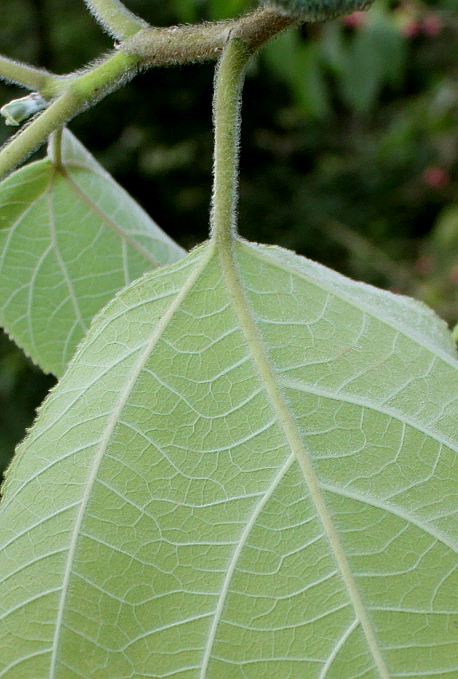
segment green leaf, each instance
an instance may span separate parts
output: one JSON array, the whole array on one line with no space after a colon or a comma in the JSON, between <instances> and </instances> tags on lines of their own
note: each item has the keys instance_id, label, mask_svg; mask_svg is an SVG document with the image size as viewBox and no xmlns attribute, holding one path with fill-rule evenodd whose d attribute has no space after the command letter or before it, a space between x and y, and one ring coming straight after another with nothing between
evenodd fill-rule
<instances>
[{"instance_id":1,"label":"green leaf","mask_svg":"<svg viewBox=\"0 0 458 679\"><path fill-rule=\"evenodd\" d=\"M342 65L342 72L338 82L342 98L349 107L359 112L368 111L376 101L384 84L384 67L381 55L374 40L375 34L371 27L362 27L354 36L349 46L345 60Z\"/></svg>"},{"instance_id":2,"label":"green leaf","mask_svg":"<svg viewBox=\"0 0 458 679\"><path fill-rule=\"evenodd\" d=\"M293 87L293 91L302 110L313 117L320 118L329 113L330 109L329 98L322 66L321 63L320 48L318 44L311 42L310 44L301 46L297 53L296 68L296 76L292 83Z\"/></svg>"},{"instance_id":3,"label":"green leaf","mask_svg":"<svg viewBox=\"0 0 458 679\"><path fill-rule=\"evenodd\" d=\"M458 203L451 203L440 213L434 225L430 238L433 251L441 258L448 259L456 265L458 254Z\"/></svg>"},{"instance_id":4,"label":"green leaf","mask_svg":"<svg viewBox=\"0 0 458 679\"><path fill-rule=\"evenodd\" d=\"M266 61L271 72L281 79L291 83L297 75L292 66L297 64L297 53L300 47L300 39L297 31L286 31L279 34L276 38L265 45L261 53L263 59Z\"/></svg>"},{"instance_id":5,"label":"green leaf","mask_svg":"<svg viewBox=\"0 0 458 679\"><path fill-rule=\"evenodd\" d=\"M356 283L285 250L235 241L230 252L207 243L174 265L146 275L123 291L99 314L62 379L46 402L8 472L1 509L0 558L0 676L4 679L116 679L155 677L179 679L345 679L444 678L456 676L458 487L457 482L458 361L447 326L421 303Z\"/></svg>"},{"instance_id":6,"label":"green leaf","mask_svg":"<svg viewBox=\"0 0 458 679\"><path fill-rule=\"evenodd\" d=\"M24 351L46 371L60 375L80 340L86 332L93 316L121 288L146 271L176 261L185 252L163 233L138 205L102 168L69 131L64 131L60 158L54 158L52 148L48 152L48 158L28 165L7 178L0 186L0 323Z\"/></svg>"},{"instance_id":7,"label":"green leaf","mask_svg":"<svg viewBox=\"0 0 458 679\"><path fill-rule=\"evenodd\" d=\"M394 86L400 83L404 71L406 52L406 42L404 38L383 13L374 14L369 21L355 33L343 60L339 82L342 97L347 105L357 111L364 112L371 109L379 96L383 87L388 84Z\"/></svg>"},{"instance_id":8,"label":"green leaf","mask_svg":"<svg viewBox=\"0 0 458 679\"><path fill-rule=\"evenodd\" d=\"M342 72L346 58L346 46L344 36L344 27L341 22L329 22L322 28L322 32L319 44L322 54L322 58L330 70L338 77Z\"/></svg>"},{"instance_id":9,"label":"green leaf","mask_svg":"<svg viewBox=\"0 0 458 679\"><path fill-rule=\"evenodd\" d=\"M288 83L297 102L303 112L317 118L324 117L330 110L329 99L321 63L320 46L316 43L312 42L305 44L300 40L298 32L288 31L279 35L275 40L270 42L263 50L263 56L269 66L270 70L280 78Z\"/></svg>"}]
</instances>

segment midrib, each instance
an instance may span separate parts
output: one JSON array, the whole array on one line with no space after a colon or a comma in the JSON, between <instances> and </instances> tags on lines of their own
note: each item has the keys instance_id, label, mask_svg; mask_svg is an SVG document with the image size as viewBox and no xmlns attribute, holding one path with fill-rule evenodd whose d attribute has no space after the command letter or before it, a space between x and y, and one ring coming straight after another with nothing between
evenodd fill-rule
<instances>
[{"instance_id":1,"label":"midrib","mask_svg":"<svg viewBox=\"0 0 458 679\"><path fill-rule=\"evenodd\" d=\"M235 251L237 247L243 247L240 242L235 240L226 244L220 244L218 248L219 259L225 282L237 316L241 330L244 335L260 377L280 426L284 433L287 442L295 456L301 469L312 500L348 592L349 597L367 641L368 646L381 679L390 679L390 675L378 645L374 630L362 600L331 516L326 505L319 481L312 466L309 454L303 443L293 416L278 386L276 376L270 364L268 356L245 295L235 259Z\"/></svg>"}]
</instances>

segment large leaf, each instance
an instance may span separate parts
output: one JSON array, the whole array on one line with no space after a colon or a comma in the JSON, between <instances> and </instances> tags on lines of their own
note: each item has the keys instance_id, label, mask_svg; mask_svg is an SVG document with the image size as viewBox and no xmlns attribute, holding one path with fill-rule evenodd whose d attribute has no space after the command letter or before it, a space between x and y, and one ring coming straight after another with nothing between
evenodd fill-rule
<instances>
[{"instance_id":1,"label":"large leaf","mask_svg":"<svg viewBox=\"0 0 458 679\"><path fill-rule=\"evenodd\" d=\"M185 252L163 233L139 206L101 167L69 131L64 131L60 159L50 153L48 158L31 164L16 172L0 185L0 323L29 356L45 370L60 375L88 327L93 316L121 288L146 271L178 260Z\"/></svg>"},{"instance_id":2,"label":"large leaf","mask_svg":"<svg viewBox=\"0 0 458 679\"><path fill-rule=\"evenodd\" d=\"M182 679L391 679L395 677L457 677L457 481L458 364L446 326L420 303L358 284L283 250L235 241L232 254L207 243L173 266L148 274L121 293L99 315L61 381L47 401L7 475L1 514L0 677L7 679L137 679L148 677Z\"/></svg>"},{"instance_id":3,"label":"large leaf","mask_svg":"<svg viewBox=\"0 0 458 679\"><path fill-rule=\"evenodd\" d=\"M316 117L322 117L329 112L328 94L321 62L322 60L318 43L311 41L307 43L303 42L298 32L288 31L279 35L275 40L270 42L263 50L263 56L267 61L271 70L281 78L289 83L292 92L302 110L309 115Z\"/></svg>"},{"instance_id":4,"label":"large leaf","mask_svg":"<svg viewBox=\"0 0 458 679\"><path fill-rule=\"evenodd\" d=\"M341 69L338 81L340 92L345 103L356 111L368 111L373 106L383 87L386 83L396 84L399 80L403 71L406 54L406 42L405 38L387 17L380 13L374 13L364 26L356 32L348 46L341 64Z\"/></svg>"}]
</instances>

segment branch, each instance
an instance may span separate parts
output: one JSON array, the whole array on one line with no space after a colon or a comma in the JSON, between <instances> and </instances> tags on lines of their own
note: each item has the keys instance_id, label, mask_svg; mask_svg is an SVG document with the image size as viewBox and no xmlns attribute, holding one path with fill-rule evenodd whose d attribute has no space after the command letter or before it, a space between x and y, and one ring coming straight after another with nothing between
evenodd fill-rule
<instances>
[{"instance_id":1,"label":"branch","mask_svg":"<svg viewBox=\"0 0 458 679\"><path fill-rule=\"evenodd\" d=\"M130 11L118 0L85 0L87 7L97 20L107 31L114 38L118 40L124 40L130 37L142 29L148 27L147 22L140 18Z\"/></svg>"},{"instance_id":2,"label":"branch","mask_svg":"<svg viewBox=\"0 0 458 679\"><path fill-rule=\"evenodd\" d=\"M232 20L204 24L184 25L168 28L144 28L122 42L120 46L101 61L83 71L63 76L53 76L44 71L47 79L39 90L45 99L56 97L49 107L5 145L0 153L0 177L8 173L45 141L46 137L76 115L97 102L136 74L139 69L155 66L163 66L215 60L224 49L229 39L237 38L244 42L249 52L254 52L265 42L286 28L298 23L298 19L281 15L271 10L264 9Z\"/></svg>"},{"instance_id":3,"label":"branch","mask_svg":"<svg viewBox=\"0 0 458 679\"><path fill-rule=\"evenodd\" d=\"M95 103L115 88L120 81L124 82L127 74L134 75L135 71L132 62L132 58L122 52L117 51L103 62L96 65L90 70L68 81L67 89L50 104L48 108L35 118L8 142L4 146L0 154L0 177L8 173L42 144L50 134L61 127L76 115Z\"/></svg>"},{"instance_id":4,"label":"branch","mask_svg":"<svg viewBox=\"0 0 458 679\"><path fill-rule=\"evenodd\" d=\"M2 79L25 87L31 90L40 91L52 80L57 77L48 72L47 70L34 67L30 65L13 60L4 56L0 56L0 79Z\"/></svg>"},{"instance_id":5,"label":"branch","mask_svg":"<svg viewBox=\"0 0 458 679\"><path fill-rule=\"evenodd\" d=\"M253 53L263 44L288 27L301 24L297 18L283 15L269 9L258 9L251 13L235 19L217 22L174 26L169 28L148 27L120 45L126 52L137 56L140 67L167 66L201 62L217 59L230 38L240 38Z\"/></svg>"}]
</instances>

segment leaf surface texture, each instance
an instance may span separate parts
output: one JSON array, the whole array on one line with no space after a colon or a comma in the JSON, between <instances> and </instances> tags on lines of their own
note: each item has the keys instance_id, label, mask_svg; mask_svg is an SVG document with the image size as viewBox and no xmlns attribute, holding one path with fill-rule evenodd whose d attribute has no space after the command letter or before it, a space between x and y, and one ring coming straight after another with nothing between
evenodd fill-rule
<instances>
[{"instance_id":1,"label":"leaf surface texture","mask_svg":"<svg viewBox=\"0 0 458 679\"><path fill-rule=\"evenodd\" d=\"M235 241L232 255L220 255L210 242L171 266L146 275L118 295L98 316L61 381L46 402L8 472L1 509L0 604L1 618L0 677L7 679L162 679L337 679L452 678L457 676L457 482L458 364L446 326L420 303L354 282L284 250Z\"/></svg>"},{"instance_id":2,"label":"leaf surface texture","mask_svg":"<svg viewBox=\"0 0 458 679\"><path fill-rule=\"evenodd\" d=\"M69 131L64 130L60 155L57 159L51 143L47 158L30 164L16 172L0 184L0 323L29 356L46 371L60 376L96 312L113 297L116 292L146 271L175 261L184 255L184 251L165 234L95 160Z\"/></svg>"}]
</instances>

